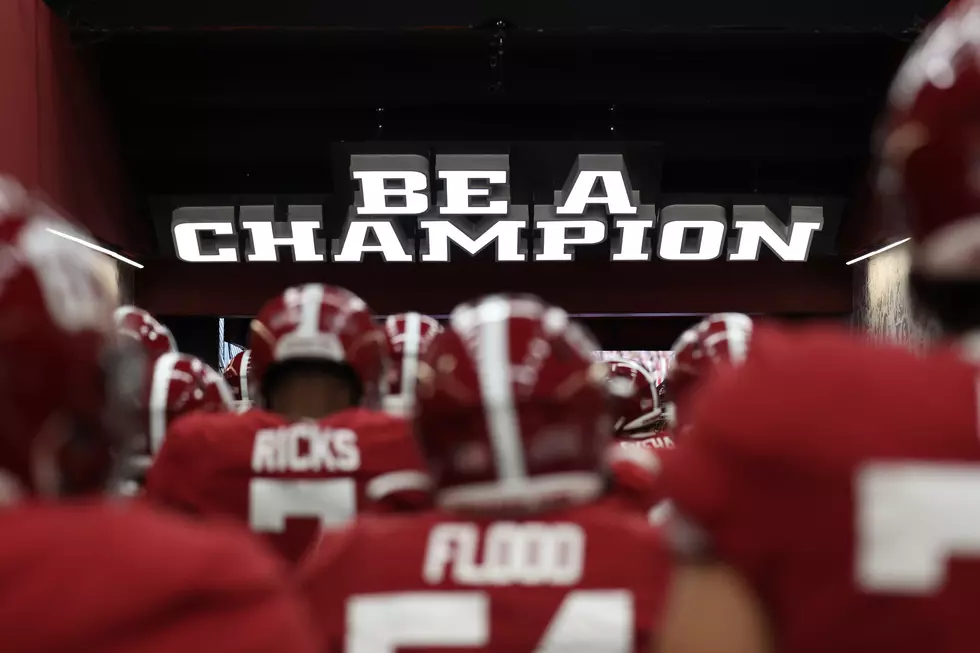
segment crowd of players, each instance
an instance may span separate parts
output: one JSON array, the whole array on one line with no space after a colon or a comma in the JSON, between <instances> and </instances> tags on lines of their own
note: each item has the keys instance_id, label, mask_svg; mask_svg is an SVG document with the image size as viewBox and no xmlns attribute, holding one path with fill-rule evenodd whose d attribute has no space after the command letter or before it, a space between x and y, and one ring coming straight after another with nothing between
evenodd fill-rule
<instances>
[{"instance_id":1,"label":"crowd of players","mask_svg":"<svg viewBox=\"0 0 980 653\"><path fill-rule=\"evenodd\" d=\"M166 327L137 307L120 307L106 259L50 233L78 231L67 218L8 179L0 181L0 564L0 649L6 653L279 653L415 651L745 653L978 653L980 630L973 620L980 593L980 221L980 1L955 2L915 48L898 74L876 144L878 204L906 220L915 244L910 284L918 301L941 320L949 338L924 355L823 326L789 329L734 314L710 315L678 339L666 382L658 387L644 367L628 361L595 362L593 337L559 308L520 294L483 297L455 308L445 325L415 312L378 321L362 300L346 290L315 283L289 289L268 301L251 324L250 345L222 374L178 351Z\"/></svg>"}]
</instances>

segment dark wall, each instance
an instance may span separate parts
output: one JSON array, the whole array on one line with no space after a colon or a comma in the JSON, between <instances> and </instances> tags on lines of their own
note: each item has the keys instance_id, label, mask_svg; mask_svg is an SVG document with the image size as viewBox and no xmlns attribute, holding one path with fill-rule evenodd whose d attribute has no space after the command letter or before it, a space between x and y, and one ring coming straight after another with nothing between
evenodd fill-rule
<instances>
[{"instance_id":1,"label":"dark wall","mask_svg":"<svg viewBox=\"0 0 980 653\"><path fill-rule=\"evenodd\" d=\"M178 348L182 353L190 354L199 358L207 363L215 369L219 369L218 352L218 318L212 317L184 316L158 316L159 320L171 330L177 342Z\"/></svg>"},{"instance_id":2,"label":"dark wall","mask_svg":"<svg viewBox=\"0 0 980 653\"><path fill-rule=\"evenodd\" d=\"M694 2L651 2L640 0L608 0L598 4L593 0L483 0L479 2L459 2L455 0L431 0L406 3L393 1L327 2L320 0L281 0L271 3L266 0L170 0L166 2L134 2L130 0L102 0L93 3L80 0L48 0L62 15L84 24L105 27L299 26L328 29L393 29L482 25L504 20L524 28L581 30L601 28L662 31L755 28L867 30L901 30L935 14L946 3L942 0L866 0L862 2L759 0L736 2L721 0Z\"/></svg>"}]
</instances>

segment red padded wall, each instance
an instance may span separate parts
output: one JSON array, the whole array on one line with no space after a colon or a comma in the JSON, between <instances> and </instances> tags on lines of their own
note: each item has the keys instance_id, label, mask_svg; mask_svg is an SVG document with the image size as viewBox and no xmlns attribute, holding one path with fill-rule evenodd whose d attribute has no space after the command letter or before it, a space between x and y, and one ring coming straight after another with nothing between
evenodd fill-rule
<instances>
[{"instance_id":1,"label":"red padded wall","mask_svg":"<svg viewBox=\"0 0 980 653\"><path fill-rule=\"evenodd\" d=\"M41 0L2 0L0 6L0 171L12 174L28 186L41 188L58 204L87 226L99 239L131 251L142 252L149 244L135 240L141 226L130 210L115 139L90 74L71 41L68 26L51 12Z\"/></svg>"}]
</instances>

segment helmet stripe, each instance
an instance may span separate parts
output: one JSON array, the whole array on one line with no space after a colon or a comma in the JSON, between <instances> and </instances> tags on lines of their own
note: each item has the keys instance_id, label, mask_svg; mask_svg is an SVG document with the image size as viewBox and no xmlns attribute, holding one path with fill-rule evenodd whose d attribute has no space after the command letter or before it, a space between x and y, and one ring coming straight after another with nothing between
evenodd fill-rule
<instances>
[{"instance_id":1,"label":"helmet stripe","mask_svg":"<svg viewBox=\"0 0 980 653\"><path fill-rule=\"evenodd\" d=\"M166 433L167 425L168 402L171 378L179 357L178 353L168 353L161 356L153 365L153 370L148 408L149 416L149 430L148 435L151 455L155 455L162 445Z\"/></svg>"},{"instance_id":2,"label":"helmet stripe","mask_svg":"<svg viewBox=\"0 0 980 653\"><path fill-rule=\"evenodd\" d=\"M527 474L519 423L516 411L511 374L509 333L511 308L509 302L500 296L483 300L475 309L480 317L477 321L480 330L476 363L484 411L499 478L505 482L526 479Z\"/></svg>"},{"instance_id":3,"label":"helmet stripe","mask_svg":"<svg viewBox=\"0 0 980 653\"><path fill-rule=\"evenodd\" d=\"M251 350L250 349L243 351L239 372L239 382L240 396L242 401L250 401L248 377L248 369L250 358Z\"/></svg>"},{"instance_id":4,"label":"helmet stripe","mask_svg":"<svg viewBox=\"0 0 980 653\"><path fill-rule=\"evenodd\" d=\"M401 377L401 394L410 400L414 397L417 380L419 358L421 342L421 314L414 312L405 314L405 321Z\"/></svg>"},{"instance_id":5,"label":"helmet stripe","mask_svg":"<svg viewBox=\"0 0 980 653\"><path fill-rule=\"evenodd\" d=\"M300 337L307 338L315 337L320 330L320 326L324 296L324 287L320 284L307 284L301 288L301 310L297 333Z\"/></svg>"}]
</instances>

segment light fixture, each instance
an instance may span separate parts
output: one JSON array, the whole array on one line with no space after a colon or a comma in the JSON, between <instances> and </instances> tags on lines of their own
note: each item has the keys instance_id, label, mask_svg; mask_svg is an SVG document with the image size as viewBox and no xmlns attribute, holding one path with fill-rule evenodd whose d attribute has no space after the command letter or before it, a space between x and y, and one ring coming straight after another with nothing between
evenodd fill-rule
<instances>
[{"instance_id":1,"label":"light fixture","mask_svg":"<svg viewBox=\"0 0 980 653\"><path fill-rule=\"evenodd\" d=\"M905 238L898 241L862 255L846 262L846 265L851 265L901 245L911 240L911 238Z\"/></svg>"},{"instance_id":2,"label":"light fixture","mask_svg":"<svg viewBox=\"0 0 980 653\"><path fill-rule=\"evenodd\" d=\"M46 231L52 234L66 239L98 252L114 258L122 262L137 268L144 269L143 265L118 253L98 245L69 234L50 228L46 228Z\"/></svg>"}]
</instances>

